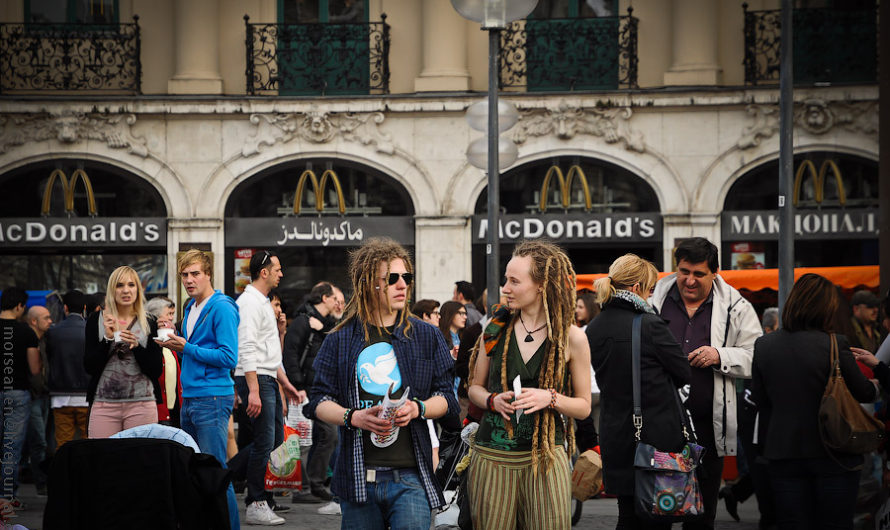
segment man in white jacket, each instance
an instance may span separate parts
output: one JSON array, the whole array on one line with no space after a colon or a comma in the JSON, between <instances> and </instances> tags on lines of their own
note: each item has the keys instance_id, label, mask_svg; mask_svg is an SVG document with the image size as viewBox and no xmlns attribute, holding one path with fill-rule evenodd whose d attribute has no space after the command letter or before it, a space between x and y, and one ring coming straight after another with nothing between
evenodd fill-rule
<instances>
[{"instance_id":1,"label":"man in white jacket","mask_svg":"<svg viewBox=\"0 0 890 530\"><path fill-rule=\"evenodd\" d=\"M751 304L719 276L718 253L716 246L705 238L692 238L681 243L676 249L677 273L659 280L652 297L652 304L667 322L674 336L687 355L692 368L689 395L686 405L690 410L699 444L706 448L700 478L705 514L699 521L683 523L683 529L713 528L723 465L723 457L737 454L737 431L735 378L751 378L754 342L762 333L757 315Z\"/></svg>"},{"instance_id":2,"label":"man in white jacket","mask_svg":"<svg viewBox=\"0 0 890 530\"><path fill-rule=\"evenodd\" d=\"M258 525L280 525L286 521L274 513L274 500L271 494L265 491L265 473L271 451L283 442L283 406L279 389L279 383L289 397L298 403L301 399L297 391L289 382L282 367L282 352L277 320L268 295L273 288L277 287L283 275L279 259L274 253L263 250L254 254L250 261L251 282L236 302L239 309L240 321L238 329L238 363L235 369L235 385L253 427L254 439L249 449L247 469L246 523Z\"/></svg>"}]
</instances>

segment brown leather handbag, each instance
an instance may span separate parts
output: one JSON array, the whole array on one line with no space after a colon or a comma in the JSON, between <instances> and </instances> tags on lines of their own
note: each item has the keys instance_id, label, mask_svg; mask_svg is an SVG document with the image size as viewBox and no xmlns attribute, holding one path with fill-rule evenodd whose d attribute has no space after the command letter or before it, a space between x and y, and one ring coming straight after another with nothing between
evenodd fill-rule
<instances>
[{"instance_id":1,"label":"brown leather handbag","mask_svg":"<svg viewBox=\"0 0 890 530\"><path fill-rule=\"evenodd\" d=\"M819 412L820 432L825 448L838 452L852 454L866 454L879 448L886 438L886 433L883 423L864 410L848 389L840 370L838 348L835 334L831 334L831 370L826 388L822 398Z\"/></svg>"}]
</instances>

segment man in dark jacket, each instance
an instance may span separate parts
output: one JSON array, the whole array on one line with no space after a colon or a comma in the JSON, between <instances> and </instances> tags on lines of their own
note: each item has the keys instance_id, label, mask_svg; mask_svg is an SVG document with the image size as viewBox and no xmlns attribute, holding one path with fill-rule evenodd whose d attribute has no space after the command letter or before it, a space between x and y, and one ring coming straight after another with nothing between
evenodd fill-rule
<instances>
[{"instance_id":1,"label":"man in dark jacket","mask_svg":"<svg viewBox=\"0 0 890 530\"><path fill-rule=\"evenodd\" d=\"M321 282L314 287L308 297L307 303L299 309L285 336L283 354L283 362L285 370L292 385L299 390L306 391L310 389L315 376L312 365L327 332L333 328L336 322L333 314L338 308L337 293L340 291L329 282ZM329 460L337 443L337 431L335 426L322 422L315 422L312 435L312 445L308 457L307 476L311 491L307 494L294 496L293 503L330 501L333 497L324 487Z\"/></svg>"},{"instance_id":2,"label":"man in dark jacket","mask_svg":"<svg viewBox=\"0 0 890 530\"><path fill-rule=\"evenodd\" d=\"M85 306L85 298L83 293L77 290L71 290L63 296L65 319L49 329L46 335L46 346L49 369L48 387L50 392L55 429L56 449L74 439L76 433L79 429L82 438L86 438L88 405L86 399L86 395L90 379L84 367L85 320L83 314Z\"/></svg>"}]
</instances>

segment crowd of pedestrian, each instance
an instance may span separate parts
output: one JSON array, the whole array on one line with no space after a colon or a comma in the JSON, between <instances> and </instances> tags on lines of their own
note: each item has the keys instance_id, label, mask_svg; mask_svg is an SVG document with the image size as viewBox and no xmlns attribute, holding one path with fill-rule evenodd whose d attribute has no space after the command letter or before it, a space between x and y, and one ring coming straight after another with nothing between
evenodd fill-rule
<instances>
[{"instance_id":1,"label":"crowd of pedestrian","mask_svg":"<svg viewBox=\"0 0 890 530\"><path fill-rule=\"evenodd\" d=\"M244 521L252 525L281 525L289 506L265 487L271 452L284 442L286 419L293 406L314 422L302 472L303 492L289 492L293 503L318 503L320 513L342 515L342 529L429 528L446 502L439 467L439 439L458 438L463 425L477 422L465 484L469 517L477 529L569 528L571 513L571 454L593 448L602 454L605 494L617 497L618 528L670 528L671 522L653 522L638 511L634 449L639 441L678 454L692 438L704 451L696 473L704 514L682 524L685 529L713 528L720 498L737 519L737 504L756 494L763 528L851 528L863 466L885 468L886 456L845 454L827 449L820 439L819 404L829 373L830 344L835 343L843 378L855 398L864 404L879 400L890 384L887 304L869 291L855 292L847 305L843 294L825 278L810 273L797 280L781 316L775 307L761 313L719 274L717 248L703 237L684 241L675 249L676 272L660 279L654 264L631 253L617 259L592 290L576 291L575 269L563 249L542 240L517 244L506 268L500 303L489 309L468 281L455 281L451 300L413 299L414 266L406 249L389 239L372 239L350 254L347 286L319 281L302 301L283 300L277 288L287 269L274 252L260 249L249 260L250 282L236 300L213 288L213 261L208 253L193 249L180 256L176 267L188 299L176 323L176 304L167 297L147 298L136 271L125 265L114 270L99 297L72 290L62 296L64 319L55 324L47 307L27 305L27 292L14 286L0 294L0 327L4 343L3 432L2 519L9 510L25 508L17 497L20 467L44 496L52 453L74 439L131 435L134 427L162 424L182 431L176 438L212 456L232 472L225 496L230 528L241 527L236 491L244 491ZM642 397L637 411L631 390L633 322L640 322L639 374ZM724 461L738 456L740 475L736 482L723 482Z\"/></svg>"}]
</instances>

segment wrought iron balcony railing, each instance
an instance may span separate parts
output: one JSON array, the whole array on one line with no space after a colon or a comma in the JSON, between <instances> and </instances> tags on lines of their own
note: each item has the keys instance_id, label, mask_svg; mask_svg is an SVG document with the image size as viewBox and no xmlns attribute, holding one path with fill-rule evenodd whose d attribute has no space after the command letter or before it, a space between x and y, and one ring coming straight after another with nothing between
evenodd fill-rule
<instances>
[{"instance_id":1,"label":"wrought iron balcony railing","mask_svg":"<svg viewBox=\"0 0 890 530\"><path fill-rule=\"evenodd\" d=\"M798 85L830 83L874 83L877 78L877 9L823 8L794 9L793 16L793 82ZM743 3L744 17L744 59L745 83L751 85L779 83L781 35L781 10L749 11L747 3Z\"/></svg>"},{"instance_id":2,"label":"wrought iron balcony railing","mask_svg":"<svg viewBox=\"0 0 890 530\"><path fill-rule=\"evenodd\" d=\"M386 22L386 15L382 13L380 22L362 23L255 24L251 24L245 14L247 61L246 81L248 93L266 95L343 95L388 93L390 74L389 61L390 27Z\"/></svg>"},{"instance_id":3,"label":"wrought iron balcony railing","mask_svg":"<svg viewBox=\"0 0 890 530\"><path fill-rule=\"evenodd\" d=\"M117 91L135 93L141 92L141 44L138 16L134 16L134 22L118 24L66 24L0 23L0 93L36 91Z\"/></svg>"},{"instance_id":4,"label":"wrought iron balcony railing","mask_svg":"<svg viewBox=\"0 0 890 530\"><path fill-rule=\"evenodd\" d=\"M638 19L632 16L633 8L628 8L628 15L615 17L526 20L513 22L501 33L500 70L500 84L502 88L521 87L529 91L585 90L605 90L637 87L637 67Z\"/></svg>"}]
</instances>

